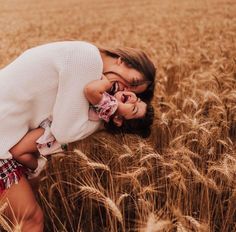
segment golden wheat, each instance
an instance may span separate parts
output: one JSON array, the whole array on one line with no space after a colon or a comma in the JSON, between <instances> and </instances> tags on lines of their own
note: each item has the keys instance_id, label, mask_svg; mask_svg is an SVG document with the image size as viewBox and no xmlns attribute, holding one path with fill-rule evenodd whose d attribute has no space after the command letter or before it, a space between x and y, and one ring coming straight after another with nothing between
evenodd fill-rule
<instances>
[{"instance_id":1,"label":"golden wheat","mask_svg":"<svg viewBox=\"0 0 236 232\"><path fill-rule=\"evenodd\" d=\"M134 135L110 135L105 132L100 132L84 140L69 145L69 152L56 154L51 157L48 167L42 175L38 198L45 215L45 231L86 232L153 232L159 231L230 232L236 230L236 198L235 181L236 159L236 42L236 20L235 15L236 5L234 0L223 1L219 0L183 0L177 1L165 0L129 1L93 0L41 1L21 0L20 5L17 0L1 1L0 22L0 64L2 68L28 48L36 45L53 41L72 40L83 40L112 47L125 46L138 47L148 52L157 67L156 88L152 103L155 109L155 117L150 138L144 140ZM8 232L12 230L10 226L0 210L0 222Z\"/></svg>"}]
</instances>

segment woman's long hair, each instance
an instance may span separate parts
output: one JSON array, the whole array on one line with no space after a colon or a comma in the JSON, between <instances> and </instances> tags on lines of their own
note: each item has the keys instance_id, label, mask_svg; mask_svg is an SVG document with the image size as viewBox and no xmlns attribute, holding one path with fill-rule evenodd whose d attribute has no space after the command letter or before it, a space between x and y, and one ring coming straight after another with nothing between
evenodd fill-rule
<instances>
[{"instance_id":1,"label":"woman's long hair","mask_svg":"<svg viewBox=\"0 0 236 232\"><path fill-rule=\"evenodd\" d=\"M146 91L137 95L143 100L146 101L150 101L152 98L154 94L155 83L156 69L153 63L146 53L143 51L139 49L126 47L114 49L108 48L99 47L100 52L101 52L111 57L116 58L120 57L125 63L138 71L143 74L146 81L150 82Z\"/></svg>"}]
</instances>

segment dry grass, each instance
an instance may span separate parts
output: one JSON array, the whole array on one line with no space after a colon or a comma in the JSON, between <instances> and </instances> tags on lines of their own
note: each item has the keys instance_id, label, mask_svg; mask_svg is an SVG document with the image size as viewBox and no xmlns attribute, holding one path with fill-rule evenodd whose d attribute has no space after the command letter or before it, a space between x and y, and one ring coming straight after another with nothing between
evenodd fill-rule
<instances>
[{"instance_id":1,"label":"dry grass","mask_svg":"<svg viewBox=\"0 0 236 232\"><path fill-rule=\"evenodd\" d=\"M27 48L43 43L61 40L85 40L106 46L129 46L142 48L150 54L158 69L157 86L153 103L156 110L156 116L150 139L145 141L133 136L112 137L105 133L99 133L83 141L71 145L70 149L77 151L52 157L45 176L42 180L38 198L44 210L46 219L46 231L118 232L123 231L155 232L160 231L193 231L228 232L236 230L236 153L235 149L236 133L236 28L236 4L234 0L198 1L191 0L167 1L155 0L138 1L85 0L52 1L11 0L1 1L0 22L0 67L4 66Z\"/></svg>"}]
</instances>

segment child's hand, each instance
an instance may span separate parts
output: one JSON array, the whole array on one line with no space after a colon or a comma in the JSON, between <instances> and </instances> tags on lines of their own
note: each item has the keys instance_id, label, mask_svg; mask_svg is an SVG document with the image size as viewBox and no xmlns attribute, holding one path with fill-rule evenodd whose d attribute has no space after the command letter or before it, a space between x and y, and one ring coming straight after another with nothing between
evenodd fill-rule
<instances>
[{"instance_id":1,"label":"child's hand","mask_svg":"<svg viewBox=\"0 0 236 232\"><path fill-rule=\"evenodd\" d=\"M103 83L107 85L108 86L112 86L113 82L107 78L107 75L106 77L103 73L101 79L103 82Z\"/></svg>"},{"instance_id":2,"label":"child's hand","mask_svg":"<svg viewBox=\"0 0 236 232\"><path fill-rule=\"evenodd\" d=\"M105 80L109 81L109 80L103 73L101 79L101 80Z\"/></svg>"},{"instance_id":3,"label":"child's hand","mask_svg":"<svg viewBox=\"0 0 236 232\"><path fill-rule=\"evenodd\" d=\"M110 82L108 78L104 75L102 75L101 79L92 81L87 84L84 88L84 92L85 96L89 102L93 105L94 105L98 104L101 100L104 92L106 92L110 90L112 86L112 82Z\"/></svg>"},{"instance_id":4,"label":"child's hand","mask_svg":"<svg viewBox=\"0 0 236 232\"><path fill-rule=\"evenodd\" d=\"M102 80L101 84L102 82L105 87L106 85L105 91L107 91L112 87L113 83L110 79L107 78L107 75L106 77L103 73L102 75L101 82Z\"/></svg>"}]
</instances>

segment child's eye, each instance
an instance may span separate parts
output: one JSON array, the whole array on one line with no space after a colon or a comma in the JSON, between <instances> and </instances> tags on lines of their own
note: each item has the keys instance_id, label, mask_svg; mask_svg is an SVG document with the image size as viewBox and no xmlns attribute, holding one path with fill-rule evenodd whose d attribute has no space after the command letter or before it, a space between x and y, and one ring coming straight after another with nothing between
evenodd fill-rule
<instances>
[{"instance_id":1,"label":"child's eye","mask_svg":"<svg viewBox=\"0 0 236 232\"><path fill-rule=\"evenodd\" d=\"M138 109L137 110L137 106L134 106L133 109L133 114L136 114Z\"/></svg>"}]
</instances>

